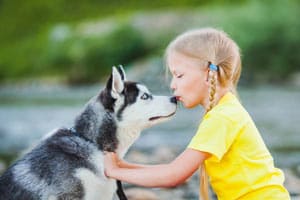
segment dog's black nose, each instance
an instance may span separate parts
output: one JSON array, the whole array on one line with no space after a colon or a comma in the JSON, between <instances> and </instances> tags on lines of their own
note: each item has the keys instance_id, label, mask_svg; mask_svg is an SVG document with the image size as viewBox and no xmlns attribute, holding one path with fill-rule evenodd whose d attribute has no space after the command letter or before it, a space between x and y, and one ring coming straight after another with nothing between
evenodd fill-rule
<instances>
[{"instance_id":1,"label":"dog's black nose","mask_svg":"<svg viewBox=\"0 0 300 200\"><path fill-rule=\"evenodd\" d=\"M170 100L171 102L177 104L177 100L175 96L173 97L171 97Z\"/></svg>"}]
</instances>

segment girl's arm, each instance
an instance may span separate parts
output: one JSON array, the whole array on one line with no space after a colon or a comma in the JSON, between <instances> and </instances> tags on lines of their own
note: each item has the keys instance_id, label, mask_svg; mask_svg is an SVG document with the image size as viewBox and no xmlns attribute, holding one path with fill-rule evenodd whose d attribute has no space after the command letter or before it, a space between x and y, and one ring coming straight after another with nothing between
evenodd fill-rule
<instances>
[{"instance_id":1,"label":"girl's arm","mask_svg":"<svg viewBox=\"0 0 300 200\"><path fill-rule=\"evenodd\" d=\"M182 183L194 173L199 167L203 162L206 159L210 156L210 154L190 149L186 149L183 153L178 156L175 160L168 164L152 165L129 165L128 168L123 168L117 165L119 161L115 153L107 153L105 156L105 172L108 177L124 181L129 183L146 187L173 187L178 185Z\"/></svg>"},{"instance_id":2,"label":"girl's arm","mask_svg":"<svg viewBox=\"0 0 300 200\"><path fill-rule=\"evenodd\" d=\"M140 164L130 163L124 160L118 158L116 154L112 153L111 156L116 157L113 159L116 159L117 166L120 168L123 168L134 169L147 167L147 165Z\"/></svg>"}]
</instances>

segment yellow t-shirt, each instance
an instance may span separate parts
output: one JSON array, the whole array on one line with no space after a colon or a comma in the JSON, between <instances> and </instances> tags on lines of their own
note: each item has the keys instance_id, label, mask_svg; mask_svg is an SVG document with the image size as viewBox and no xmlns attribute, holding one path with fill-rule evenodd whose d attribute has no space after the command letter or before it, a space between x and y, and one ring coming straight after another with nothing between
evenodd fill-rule
<instances>
[{"instance_id":1,"label":"yellow t-shirt","mask_svg":"<svg viewBox=\"0 0 300 200\"><path fill-rule=\"evenodd\" d=\"M205 161L205 166L210 179L211 185L219 200L231 200L235 199L252 200L283 200L290 199L288 192L283 186L284 176L281 170L274 168L273 159L250 116L237 99L232 93L227 93L212 110L205 115L200 125L196 134L193 138L187 148L189 148L210 153L212 156Z\"/></svg>"}]
</instances>

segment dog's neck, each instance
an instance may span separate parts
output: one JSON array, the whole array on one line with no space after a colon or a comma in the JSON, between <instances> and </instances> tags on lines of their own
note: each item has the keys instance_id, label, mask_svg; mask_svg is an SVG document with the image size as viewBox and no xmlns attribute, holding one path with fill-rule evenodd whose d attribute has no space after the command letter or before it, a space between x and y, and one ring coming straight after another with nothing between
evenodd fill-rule
<instances>
[{"instance_id":1,"label":"dog's neck","mask_svg":"<svg viewBox=\"0 0 300 200\"><path fill-rule=\"evenodd\" d=\"M103 150L101 151L117 152L120 157L123 157L130 147L139 136L141 131L141 127L134 127L118 122L113 113L109 111L104 109L100 104L93 104L89 103L86 107L82 113L78 116L75 122L74 130L78 136L97 145L98 149Z\"/></svg>"},{"instance_id":2,"label":"dog's neck","mask_svg":"<svg viewBox=\"0 0 300 200\"><path fill-rule=\"evenodd\" d=\"M132 129L132 127L128 128L129 127L119 127L117 131L118 146L116 150L116 152L120 158L124 157L124 156L132 144L137 140L140 135L141 130L136 128L137 129Z\"/></svg>"},{"instance_id":3,"label":"dog's neck","mask_svg":"<svg viewBox=\"0 0 300 200\"><path fill-rule=\"evenodd\" d=\"M86 106L82 113L76 118L74 128L79 136L88 140L97 145L98 149L105 151L109 151L111 152L116 150L118 142L116 134L117 129L115 121L112 113L104 109L102 105L93 99L86 105Z\"/></svg>"}]
</instances>

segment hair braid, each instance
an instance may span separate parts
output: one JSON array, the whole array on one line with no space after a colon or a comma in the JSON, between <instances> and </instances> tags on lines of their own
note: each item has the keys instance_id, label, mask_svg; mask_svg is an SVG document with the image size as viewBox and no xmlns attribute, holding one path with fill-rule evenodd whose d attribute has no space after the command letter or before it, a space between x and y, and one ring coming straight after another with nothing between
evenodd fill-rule
<instances>
[{"instance_id":1,"label":"hair braid","mask_svg":"<svg viewBox=\"0 0 300 200\"><path fill-rule=\"evenodd\" d=\"M209 80L210 84L209 93L209 105L206 111L207 112L208 112L214 107L215 103L215 99L217 84L217 72L215 71L209 70Z\"/></svg>"},{"instance_id":2,"label":"hair braid","mask_svg":"<svg viewBox=\"0 0 300 200\"><path fill-rule=\"evenodd\" d=\"M205 164L203 163L201 166L199 171L200 175L200 191L199 200L209 200L209 190L208 177L207 172L205 168Z\"/></svg>"}]
</instances>

